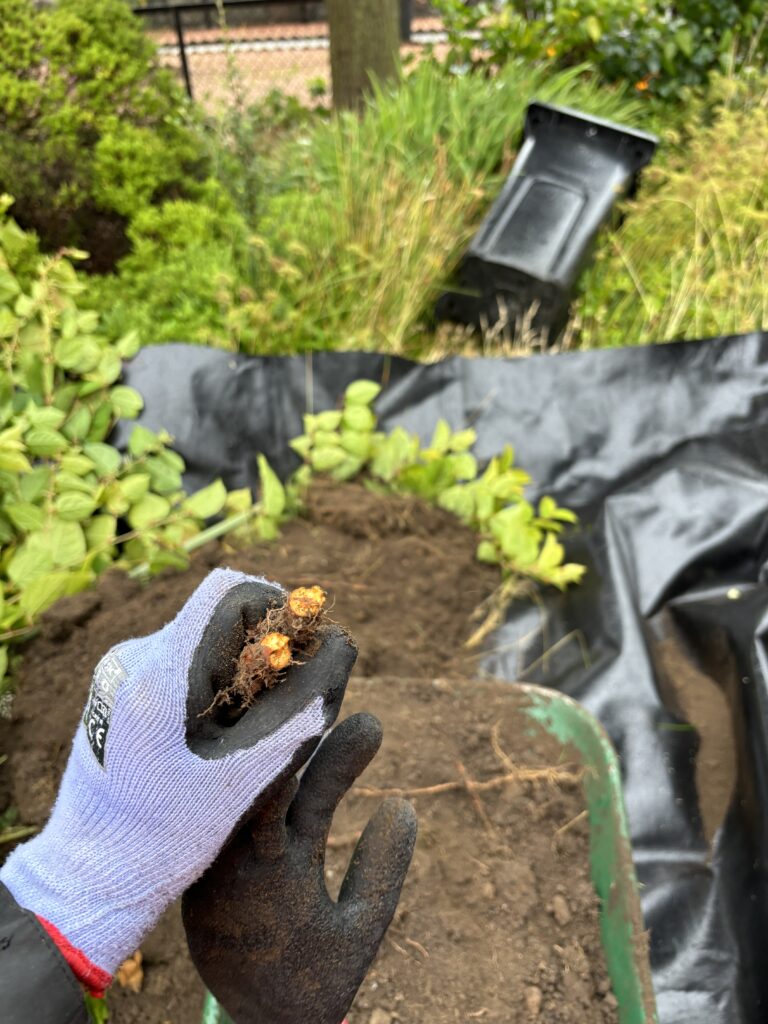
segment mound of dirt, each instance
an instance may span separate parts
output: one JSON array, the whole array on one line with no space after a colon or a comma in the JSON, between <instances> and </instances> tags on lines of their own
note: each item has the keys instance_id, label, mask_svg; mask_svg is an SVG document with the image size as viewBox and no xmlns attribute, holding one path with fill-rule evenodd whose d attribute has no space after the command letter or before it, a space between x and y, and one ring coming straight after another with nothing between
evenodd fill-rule
<instances>
[{"instance_id":1,"label":"mound of dirt","mask_svg":"<svg viewBox=\"0 0 768 1024\"><path fill-rule=\"evenodd\" d=\"M216 544L200 552L189 570L141 585L116 572L105 576L93 591L62 601L46 615L41 632L26 648L12 722L0 725L0 749L9 759L0 770L0 784L25 823L41 826L50 811L96 663L113 643L153 631L171 619L211 567L222 564L277 580L289 587L318 584L328 591L332 617L351 629L361 650L343 713L365 708L380 716L385 728L385 746L364 780L378 786L422 786L457 778L458 761L472 778L486 778L501 770L489 736L498 721L500 741L517 765L556 765L569 754L546 737L529 738L515 724L513 690L505 684L464 685L460 677L473 675L475 660L462 651L473 611L496 587L497 572L474 561L476 538L452 517L414 500L377 496L358 486L322 484L312 491L305 516L288 524L277 542L234 552ZM596 897L589 880L587 835L579 786L521 783L490 790L479 804L458 788L439 797L417 797L421 838L396 921L350 1015L350 1024L451 1024L458 1021L611 1024L617 1019L600 948ZM173 907L143 944L144 982L139 995L114 985L109 997L112 1024L193 1024L200 1019L204 991L187 955L178 907ZM328 864L329 886L338 885L356 833L376 802L358 795L350 797L338 812Z\"/></svg>"}]
</instances>

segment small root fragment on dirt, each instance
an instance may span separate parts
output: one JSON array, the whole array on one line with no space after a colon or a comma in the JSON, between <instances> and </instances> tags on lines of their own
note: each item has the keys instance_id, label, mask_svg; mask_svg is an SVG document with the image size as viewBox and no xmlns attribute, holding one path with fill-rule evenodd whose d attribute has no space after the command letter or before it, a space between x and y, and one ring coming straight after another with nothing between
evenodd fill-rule
<instances>
[{"instance_id":1,"label":"small root fragment on dirt","mask_svg":"<svg viewBox=\"0 0 768 1024\"><path fill-rule=\"evenodd\" d=\"M473 787L473 781L470 777L463 763L459 760L456 765L458 773L471 800L479 818L488 833L493 833L495 830L492 822L479 795Z\"/></svg>"},{"instance_id":2,"label":"small root fragment on dirt","mask_svg":"<svg viewBox=\"0 0 768 1024\"><path fill-rule=\"evenodd\" d=\"M212 702L198 717L212 715L217 708L226 705L234 705L235 712L241 712L250 707L259 693L277 686L287 668L312 656L320 645L317 634L325 614L326 593L321 587L314 585L293 589L282 605L269 609L263 619L246 633L245 642L235 665L232 681L217 691Z\"/></svg>"},{"instance_id":3,"label":"small root fragment on dirt","mask_svg":"<svg viewBox=\"0 0 768 1024\"><path fill-rule=\"evenodd\" d=\"M588 818L588 811L585 809L561 826L554 832L552 840L554 846L556 844L558 839L576 825Z\"/></svg>"},{"instance_id":4,"label":"small root fragment on dirt","mask_svg":"<svg viewBox=\"0 0 768 1024\"><path fill-rule=\"evenodd\" d=\"M142 988L144 975L142 962L143 958L141 950L137 950L134 954L125 960L119 967L115 976L116 980L121 987L126 988L135 993L139 993Z\"/></svg>"}]
</instances>

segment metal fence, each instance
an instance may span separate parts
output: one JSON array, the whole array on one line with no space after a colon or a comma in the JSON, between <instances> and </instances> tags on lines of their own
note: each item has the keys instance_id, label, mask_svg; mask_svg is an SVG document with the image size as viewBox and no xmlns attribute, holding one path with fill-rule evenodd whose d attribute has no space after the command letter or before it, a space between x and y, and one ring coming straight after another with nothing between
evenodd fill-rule
<instances>
[{"instance_id":1,"label":"metal fence","mask_svg":"<svg viewBox=\"0 0 768 1024\"><path fill-rule=\"evenodd\" d=\"M157 44L162 62L177 70L189 94L211 108L225 104L228 98L231 65L236 68L241 89L249 102L259 101L276 89L306 102L330 92L329 35L324 3L301 0L190 0L179 3L158 3L134 7L134 12L144 19L147 31ZM404 53L417 53L428 43L440 43L443 37L440 20L431 14L429 7L418 0L400 0L401 39Z\"/></svg>"}]
</instances>

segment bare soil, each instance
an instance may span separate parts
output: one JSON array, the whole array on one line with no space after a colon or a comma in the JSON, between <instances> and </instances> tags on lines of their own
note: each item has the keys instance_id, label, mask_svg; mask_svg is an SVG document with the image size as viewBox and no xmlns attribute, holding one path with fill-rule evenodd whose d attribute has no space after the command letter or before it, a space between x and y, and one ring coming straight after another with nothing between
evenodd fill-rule
<instances>
[{"instance_id":1,"label":"bare soil","mask_svg":"<svg viewBox=\"0 0 768 1024\"><path fill-rule=\"evenodd\" d=\"M736 789L738 744L735 739L733 717L728 695L716 680L735 680L738 674L735 666L731 663L727 644L720 641L714 632L709 642L709 664L696 657L682 635L667 623L667 635L657 640L652 648L660 687L665 701L698 735L699 745L695 760L695 780L704 835L710 846L724 821Z\"/></svg>"},{"instance_id":2,"label":"bare soil","mask_svg":"<svg viewBox=\"0 0 768 1024\"><path fill-rule=\"evenodd\" d=\"M517 768L555 768L550 781L517 781L473 796L465 789L413 797L419 820L419 839L395 919L349 1014L349 1024L570 1024L614 1024L618 1019L599 936L599 904L588 873L589 834L581 785L568 779L578 765L577 755L538 728L535 732L521 713L521 692L507 683L454 679L359 679L352 685L344 705L345 714L364 710L374 713L384 724L384 742L378 756L358 782L363 787L427 788L451 781L497 779L509 773L505 753ZM376 806L376 800L352 791L336 813L327 864L331 892L340 884L356 836Z\"/></svg>"},{"instance_id":3,"label":"bare soil","mask_svg":"<svg viewBox=\"0 0 768 1024\"><path fill-rule=\"evenodd\" d=\"M530 737L520 730L512 686L500 683L467 684L461 679L473 673L476 662L461 651L471 630L470 615L497 583L495 571L474 561L475 538L451 517L412 500L376 497L358 486L320 486L311 495L306 517L288 524L278 542L232 553L218 544L201 552L188 572L161 577L144 587L118 574L108 574L94 591L62 601L46 616L41 633L26 649L12 723L0 725L0 749L9 759L0 770L0 803L16 805L25 824L43 825L56 793L95 664L109 646L128 637L146 634L167 622L213 565L223 564L278 580L290 588L317 583L328 591L332 616L353 631L361 651L343 714L364 708L380 716L385 728L385 747L363 781L378 786L425 786L467 775L483 780L504 771L489 737L497 721L500 742L517 765L558 766L572 755L546 736ZM617 1018L600 948L597 900L588 875L588 838L580 786L524 782L487 791L479 804L460 788L436 797L419 797L420 837L401 907L381 953L350 1014L350 1024L448 1024L452 1022L570 1024L614 1024ZM109 995L113 1024L193 1024L200 1019L204 990L187 956L178 908L174 906L143 944L145 979L139 995L115 986ZM357 833L376 801L355 794L338 811L328 865L330 887L338 885Z\"/></svg>"}]
</instances>

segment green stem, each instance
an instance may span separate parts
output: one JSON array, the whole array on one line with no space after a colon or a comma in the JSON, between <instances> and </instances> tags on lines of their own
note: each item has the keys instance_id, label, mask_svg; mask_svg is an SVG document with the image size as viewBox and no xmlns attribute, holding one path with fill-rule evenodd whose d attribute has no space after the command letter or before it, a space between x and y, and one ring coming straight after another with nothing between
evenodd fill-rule
<instances>
[{"instance_id":1,"label":"green stem","mask_svg":"<svg viewBox=\"0 0 768 1024\"><path fill-rule=\"evenodd\" d=\"M29 626L13 630L11 630L4 633L0 633L0 643L22 638L33 635L39 631L39 626Z\"/></svg>"},{"instance_id":2,"label":"green stem","mask_svg":"<svg viewBox=\"0 0 768 1024\"><path fill-rule=\"evenodd\" d=\"M18 826L20 827L10 828L0 832L0 844L14 842L27 837L37 832L37 828L32 826Z\"/></svg>"},{"instance_id":3,"label":"green stem","mask_svg":"<svg viewBox=\"0 0 768 1024\"><path fill-rule=\"evenodd\" d=\"M183 551L190 553L209 542L219 538L246 523L251 518L260 511L260 506L257 505L241 513L223 520L202 531L182 545ZM149 572L149 563L145 562L128 571L129 578L145 578Z\"/></svg>"}]
</instances>

